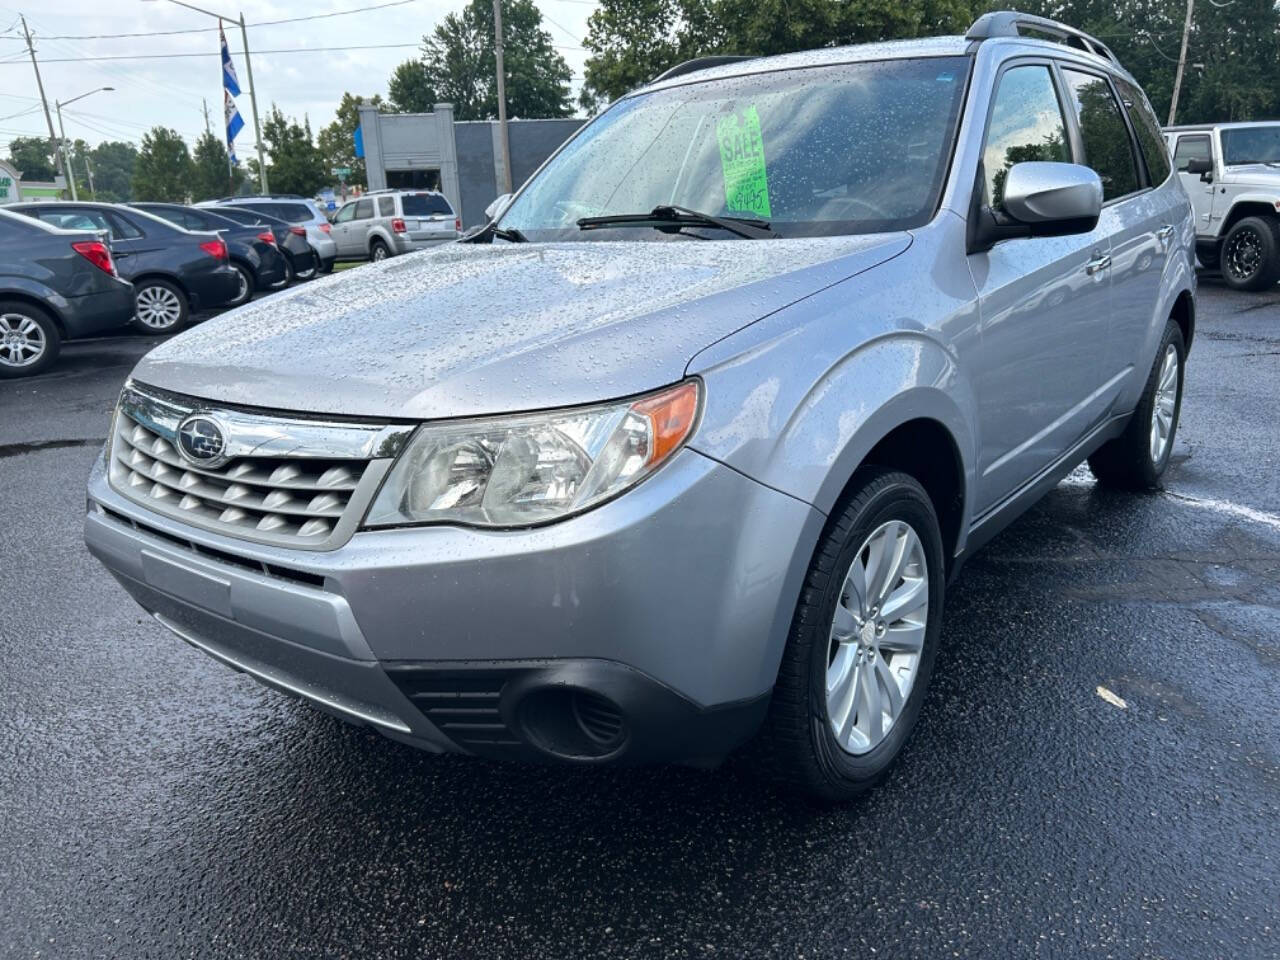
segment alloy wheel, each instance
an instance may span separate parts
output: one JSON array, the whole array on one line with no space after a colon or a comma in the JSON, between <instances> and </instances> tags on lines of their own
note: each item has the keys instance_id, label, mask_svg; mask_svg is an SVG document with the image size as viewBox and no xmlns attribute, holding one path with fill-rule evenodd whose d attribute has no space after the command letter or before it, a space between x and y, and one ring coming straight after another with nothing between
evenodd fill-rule
<instances>
[{"instance_id":1,"label":"alloy wheel","mask_svg":"<svg viewBox=\"0 0 1280 960\"><path fill-rule=\"evenodd\" d=\"M136 315L141 322L148 327L157 330L166 330L176 325L181 317L181 304L177 296L173 291L161 286L147 286L137 292L135 297Z\"/></svg>"},{"instance_id":2,"label":"alloy wheel","mask_svg":"<svg viewBox=\"0 0 1280 960\"><path fill-rule=\"evenodd\" d=\"M900 718L918 672L926 634L929 603L929 576L923 544L915 530L905 521L891 520L878 527L861 545L847 573L831 626L825 687L828 722L839 746L849 754L865 754L880 744Z\"/></svg>"},{"instance_id":3,"label":"alloy wheel","mask_svg":"<svg viewBox=\"0 0 1280 960\"><path fill-rule=\"evenodd\" d=\"M380 243L373 246L372 260L376 262L387 259L388 253L385 247Z\"/></svg>"},{"instance_id":4,"label":"alloy wheel","mask_svg":"<svg viewBox=\"0 0 1280 960\"><path fill-rule=\"evenodd\" d=\"M1236 281L1244 282L1252 278L1262 266L1263 256L1263 244L1261 236L1250 226L1235 232L1229 239L1227 247L1222 256L1222 265Z\"/></svg>"},{"instance_id":5,"label":"alloy wheel","mask_svg":"<svg viewBox=\"0 0 1280 960\"><path fill-rule=\"evenodd\" d=\"M1158 467L1165 455L1172 438L1177 399L1179 375L1179 359L1177 349L1173 344L1169 344L1166 349L1158 377L1153 405L1150 439L1150 452L1153 464Z\"/></svg>"},{"instance_id":6,"label":"alloy wheel","mask_svg":"<svg viewBox=\"0 0 1280 960\"><path fill-rule=\"evenodd\" d=\"M15 368L32 366L43 357L48 346L44 330L29 316L18 313L0 313L0 364Z\"/></svg>"}]
</instances>

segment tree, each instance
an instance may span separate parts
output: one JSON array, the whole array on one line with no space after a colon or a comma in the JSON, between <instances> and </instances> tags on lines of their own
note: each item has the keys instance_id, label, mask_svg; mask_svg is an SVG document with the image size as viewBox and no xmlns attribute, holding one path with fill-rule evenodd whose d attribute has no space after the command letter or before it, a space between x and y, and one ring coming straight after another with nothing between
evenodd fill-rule
<instances>
[{"instance_id":1,"label":"tree","mask_svg":"<svg viewBox=\"0 0 1280 960\"><path fill-rule=\"evenodd\" d=\"M17 137L9 142L8 160L19 170L24 180L47 181L53 180L57 172L51 142L46 138L38 137Z\"/></svg>"},{"instance_id":2,"label":"tree","mask_svg":"<svg viewBox=\"0 0 1280 960\"><path fill-rule=\"evenodd\" d=\"M204 132L197 141L193 153L193 165L191 185L191 197L197 201L221 197L235 193L244 179L244 172L238 167L230 167L228 154L222 139L209 132Z\"/></svg>"},{"instance_id":3,"label":"tree","mask_svg":"<svg viewBox=\"0 0 1280 960\"><path fill-rule=\"evenodd\" d=\"M579 104L589 110L625 94L677 63L699 56L714 54L768 55L828 46L949 33L962 33L973 19L974 8L963 0L903 0L889 3L882 0L603 0L589 19L584 45L592 55L585 62L585 80Z\"/></svg>"},{"instance_id":4,"label":"tree","mask_svg":"<svg viewBox=\"0 0 1280 960\"><path fill-rule=\"evenodd\" d=\"M492 119L497 117L493 10L491 0L471 0L460 13L449 13L423 41L420 75L410 63L401 65L392 76L392 103L430 108L424 101L452 103L458 120ZM505 90L509 116L530 118L567 117L571 112L569 84L572 74L563 57L554 48L550 34L542 29L542 16L532 0L503 0Z\"/></svg>"},{"instance_id":5,"label":"tree","mask_svg":"<svg viewBox=\"0 0 1280 960\"><path fill-rule=\"evenodd\" d=\"M132 185L132 200L182 203L187 201L192 172L192 164L188 149L182 137L173 129L158 126L143 135L141 149L138 155Z\"/></svg>"},{"instance_id":6,"label":"tree","mask_svg":"<svg viewBox=\"0 0 1280 960\"><path fill-rule=\"evenodd\" d=\"M389 104L395 112L430 112L438 98L429 80L424 62L420 59L412 59L404 62L395 68L389 81Z\"/></svg>"},{"instance_id":7,"label":"tree","mask_svg":"<svg viewBox=\"0 0 1280 960\"><path fill-rule=\"evenodd\" d=\"M360 123L358 112L361 98L344 92L336 112L336 119L317 134L317 146L328 172L332 173L333 168L348 168L352 172L343 179L349 184L367 184L367 178L364 158L355 156L354 145L354 133ZM380 95L375 95L367 101L377 108L385 103Z\"/></svg>"},{"instance_id":8,"label":"tree","mask_svg":"<svg viewBox=\"0 0 1280 960\"><path fill-rule=\"evenodd\" d=\"M93 170L94 198L109 202L125 202L133 199L132 182L138 157L138 150L131 143L115 141L104 141L89 151L89 159Z\"/></svg>"},{"instance_id":9,"label":"tree","mask_svg":"<svg viewBox=\"0 0 1280 960\"><path fill-rule=\"evenodd\" d=\"M304 125L286 118L274 103L262 127L263 139L270 155L268 178L272 191L279 193L294 193L310 197L329 182L329 173L319 150L314 145L309 121L304 117Z\"/></svg>"}]
</instances>

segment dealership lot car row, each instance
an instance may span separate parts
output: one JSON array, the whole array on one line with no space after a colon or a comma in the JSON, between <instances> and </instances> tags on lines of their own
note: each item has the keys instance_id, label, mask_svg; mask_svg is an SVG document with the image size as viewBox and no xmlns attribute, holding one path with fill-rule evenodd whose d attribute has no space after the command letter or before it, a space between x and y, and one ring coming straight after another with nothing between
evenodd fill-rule
<instances>
[{"instance_id":1,"label":"dealership lot car row","mask_svg":"<svg viewBox=\"0 0 1280 960\"><path fill-rule=\"evenodd\" d=\"M1110 487L1140 490L1155 486L1170 462L1195 322L1194 215L1145 96L1103 43L1070 27L1020 14L989 13L964 36L682 66L617 102L568 141L484 229L446 247L251 305L162 344L137 365L116 409L107 447L90 480L86 543L142 607L186 642L268 684L427 751L593 764L653 760L713 763L742 747L773 780L820 799L848 799L883 780L914 727L936 658L946 584L970 555L1083 460Z\"/></svg>"}]
</instances>

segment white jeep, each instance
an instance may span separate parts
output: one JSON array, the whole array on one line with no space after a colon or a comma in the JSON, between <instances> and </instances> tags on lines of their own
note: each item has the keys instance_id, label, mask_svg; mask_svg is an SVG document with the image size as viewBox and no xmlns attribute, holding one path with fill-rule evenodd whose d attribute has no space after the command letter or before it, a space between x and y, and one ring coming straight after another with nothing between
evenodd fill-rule
<instances>
[{"instance_id":1,"label":"white jeep","mask_svg":"<svg viewBox=\"0 0 1280 960\"><path fill-rule=\"evenodd\" d=\"M1273 287L1280 278L1280 122L1263 123L1229 123L1165 128L1165 135L1178 172L1194 208L1196 227L1196 256L1207 269L1221 269L1224 281L1234 289L1261 290Z\"/></svg>"}]
</instances>

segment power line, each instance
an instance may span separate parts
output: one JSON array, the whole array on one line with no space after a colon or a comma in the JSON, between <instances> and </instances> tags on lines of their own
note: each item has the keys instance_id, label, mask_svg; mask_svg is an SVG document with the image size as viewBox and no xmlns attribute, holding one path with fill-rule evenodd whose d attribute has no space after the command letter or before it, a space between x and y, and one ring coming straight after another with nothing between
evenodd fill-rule
<instances>
[{"instance_id":1,"label":"power line","mask_svg":"<svg viewBox=\"0 0 1280 960\"><path fill-rule=\"evenodd\" d=\"M279 25L332 18L415 3L420 0L390 0L390 2L369 5L342 11L250 23L245 27L254 28ZM99 40L199 34L215 31L218 27L205 27L158 31L150 31L110 34L80 35L52 35L41 38L48 40Z\"/></svg>"},{"instance_id":2,"label":"power line","mask_svg":"<svg viewBox=\"0 0 1280 960\"><path fill-rule=\"evenodd\" d=\"M220 56L219 50L209 52L190 52L155 54L141 54L47 58L41 58L42 63L66 63L120 61L155 60L212 57ZM417 48L421 43L401 43L316 47L281 48L256 51L261 55L266 55L356 51L361 50ZM583 49L567 45L553 45L557 49ZM12 61L0 60L0 66ZM12 63L22 63L19 59Z\"/></svg>"}]
</instances>

